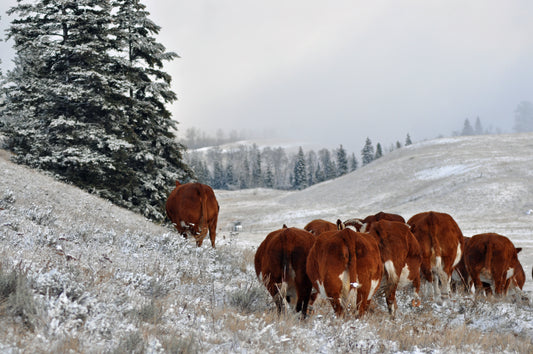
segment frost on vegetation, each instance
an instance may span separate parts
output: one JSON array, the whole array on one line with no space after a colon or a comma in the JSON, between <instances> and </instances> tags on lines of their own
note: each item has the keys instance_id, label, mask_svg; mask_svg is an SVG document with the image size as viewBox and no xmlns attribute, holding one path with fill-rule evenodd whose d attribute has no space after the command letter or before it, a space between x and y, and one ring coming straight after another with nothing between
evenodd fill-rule
<instances>
[{"instance_id":1,"label":"frost on vegetation","mask_svg":"<svg viewBox=\"0 0 533 354\"><path fill-rule=\"evenodd\" d=\"M38 225L47 226L55 224L56 219L54 215L54 210L51 208L44 208L41 206L36 205L32 205L32 207L26 210L25 214L27 218Z\"/></svg>"},{"instance_id":2,"label":"frost on vegetation","mask_svg":"<svg viewBox=\"0 0 533 354\"><path fill-rule=\"evenodd\" d=\"M47 297L57 297L62 295L73 301L81 298L85 291L85 288L82 282L72 273L58 270L54 268L44 273L38 273L34 275L34 288L38 293Z\"/></svg>"},{"instance_id":3,"label":"frost on vegetation","mask_svg":"<svg viewBox=\"0 0 533 354\"><path fill-rule=\"evenodd\" d=\"M38 303L34 298L33 293L26 272L20 269L15 269L5 272L0 265L0 321L5 314L15 321L20 323L26 328L33 331L39 323L41 311Z\"/></svg>"},{"instance_id":4,"label":"frost on vegetation","mask_svg":"<svg viewBox=\"0 0 533 354\"><path fill-rule=\"evenodd\" d=\"M0 199L0 210L2 209L6 209L10 207L15 203L16 199L14 195L14 192L10 190L6 190Z\"/></svg>"}]
</instances>

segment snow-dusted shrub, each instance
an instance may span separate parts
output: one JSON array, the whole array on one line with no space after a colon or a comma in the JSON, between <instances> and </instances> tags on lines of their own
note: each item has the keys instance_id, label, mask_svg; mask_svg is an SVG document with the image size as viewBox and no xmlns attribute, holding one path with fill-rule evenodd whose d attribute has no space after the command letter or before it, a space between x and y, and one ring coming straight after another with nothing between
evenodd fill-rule
<instances>
[{"instance_id":1,"label":"snow-dusted shrub","mask_svg":"<svg viewBox=\"0 0 533 354\"><path fill-rule=\"evenodd\" d=\"M47 208L49 209L44 209L40 206L34 205L31 208L26 210L26 217L30 220L39 225L45 226L49 226L54 224L56 220L55 216L52 214L54 213L53 209Z\"/></svg>"},{"instance_id":2,"label":"snow-dusted shrub","mask_svg":"<svg viewBox=\"0 0 533 354\"><path fill-rule=\"evenodd\" d=\"M267 293L263 287L258 282L249 283L242 287L242 286L238 289L229 293L229 304L233 307L237 308L240 312L249 313L264 311L269 307L265 306L270 302L269 296L267 296Z\"/></svg>"},{"instance_id":3,"label":"snow-dusted shrub","mask_svg":"<svg viewBox=\"0 0 533 354\"><path fill-rule=\"evenodd\" d=\"M199 345L197 341L193 335L185 336L175 333L176 334L169 335L163 338L162 343L165 352L170 353L185 353L183 354L191 353L195 353L199 352Z\"/></svg>"},{"instance_id":4,"label":"snow-dusted shrub","mask_svg":"<svg viewBox=\"0 0 533 354\"><path fill-rule=\"evenodd\" d=\"M128 334L122 338L119 344L112 353L116 354L120 354L125 353L123 354L136 353L145 353L145 343L141 334L137 331Z\"/></svg>"},{"instance_id":5,"label":"snow-dusted shrub","mask_svg":"<svg viewBox=\"0 0 533 354\"><path fill-rule=\"evenodd\" d=\"M0 199L0 209L6 209L10 207L11 205L15 203L16 199L13 192L14 191L8 190L6 191L5 191Z\"/></svg>"},{"instance_id":6,"label":"snow-dusted shrub","mask_svg":"<svg viewBox=\"0 0 533 354\"><path fill-rule=\"evenodd\" d=\"M38 321L38 306L35 300L26 275L23 271L16 269L6 273L3 271L0 272L0 317L5 316L13 316L16 322L20 321L26 329L33 331Z\"/></svg>"},{"instance_id":7,"label":"snow-dusted shrub","mask_svg":"<svg viewBox=\"0 0 533 354\"><path fill-rule=\"evenodd\" d=\"M161 302L153 300L148 303L144 304L139 310L135 312L139 319L146 322L153 324L157 324L160 322L164 312Z\"/></svg>"},{"instance_id":8,"label":"snow-dusted shrub","mask_svg":"<svg viewBox=\"0 0 533 354\"><path fill-rule=\"evenodd\" d=\"M70 300L75 301L81 297L85 290L83 283L77 279L75 273L71 270L67 272L56 269L53 269L45 273L40 273L35 276L34 281L34 286L38 293L48 296L57 297L64 293Z\"/></svg>"}]
</instances>

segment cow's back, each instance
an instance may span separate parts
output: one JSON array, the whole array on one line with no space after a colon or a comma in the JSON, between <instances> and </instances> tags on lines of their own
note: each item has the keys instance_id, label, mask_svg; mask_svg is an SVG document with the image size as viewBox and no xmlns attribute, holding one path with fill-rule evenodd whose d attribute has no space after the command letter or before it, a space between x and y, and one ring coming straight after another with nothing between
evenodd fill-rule
<instances>
[{"instance_id":1,"label":"cow's back","mask_svg":"<svg viewBox=\"0 0 533 354\"><path fill-rule=\"evenodd\" d=\"M460 262L462 254L464 251L464 242L462 233L459 227L455 221L449 214L431 211L417 214L410 218L408 222L411 228L411 231L419 243L422 257L421 271L424 276L429 282L433 282L436 294L440 292L438 285L439 281L446 294L449 294L451 275L455 266ZM434 275L438 276L438 280L433 280Z\"/></svg>"},{"instance_id":2,"label":"cow's back","mask_svg":"<svg viewBox=\"0 0 533 354\"><path fill-rule=\"evenodd\" d=\"M278 310L281 311L283 298L286 294L290 299L292 296L296 297L296 311L301 311L305 315L307 311L307 307L310 299L312 286L306 273L306 266L308 253L315 241L315 236L305 230L294 228L285 228L269 233L263 242L259 246L254 258L254 264L257 275L259 279L266 287L275 300Z\"/></svg>"},{"instance_id":3,"label":"cow's back","mask_svg":"<svg viewBox=\"0 0 533 354\"><path fill-rule=\"evenodd\" d=\"M209 231L212 246L215 247L216 230L218 218L219 206L212 188L206 185L199 183L191 183L181 184L176 181L176 187L170 194L166 203L166 212L168 217L182 235L195 237L197 245L200 246Z\"/></svg>"},{"instance_id":4,"label":"cow's back","mask_svg":"<svg viewBox=\"0 0 533 354\"><path fill-rule=\"evenodd\" d=\"M496 294L505 294L510 286L514 282L518 287L522 282L523 274L523 270L517 256L517 250L512 242L505 236L494 233L477 234L471 237L466 248L464 258L466 269L475 285L477 289L481 289L482 282L486 282L490 284L494 284Z\"/></svg>"},{"instance_id":5,"label":"cow's back","mask_svg":"<svg viewBox=\"0 0 533 354\"><path fill-rule=\"evenodd\" d=\"M334 223L325 220L319 219L315 219L308 223L304 228L306 230L312 233L317 236L323 233L324 232L337 230L337 225Z\"/></svg>"}]
</instances>

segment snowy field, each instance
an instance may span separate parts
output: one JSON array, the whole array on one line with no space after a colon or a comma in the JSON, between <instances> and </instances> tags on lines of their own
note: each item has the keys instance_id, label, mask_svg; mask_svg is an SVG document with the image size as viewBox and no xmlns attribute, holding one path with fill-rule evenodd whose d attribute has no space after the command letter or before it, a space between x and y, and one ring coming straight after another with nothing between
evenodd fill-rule
<instances>
[{"instance_id":1,"label":"snowy field","mask_svg":"<svg viewBox=\"0 0 533 354\"><path fill-rule=\"evenodd\" d=\"M33 170L8 162L8 153L0 151L0 295L7 279L15 274L19 282L16 295L0 303L0 353L34 352L148 352L312 352L329 353L362 352L380 353L385 352L533 352L533 282L531 276L533 259L533 134L449 138L424 142L397 150L349 175L296 192L259 189L240 191L215 191L221 208L216 250L211 249L206 242L200 249L176 234L169 226L154 224L139 216ZM379 297L365 318L336 319L329 304L319 300L314 307L314 314L303 322L291 313L278 318L271 300L256 278L252 265L255 249L268 233L284 225L301 227L314 218L332 220L367 216L381 210L402 214L406 219L419 212L430 210L451 213L466 236L484 232L497 232L507 236L523 251L518 255L527 277L524 294L514 294L503 300L480 298L459 294L441 304L426 296L420 308L410 309L407 297L400 293L397 319L389 318L383 298ZM231 232L234 222L240 222L244 229L238 234Z\"/></svg>"}]
</instances>

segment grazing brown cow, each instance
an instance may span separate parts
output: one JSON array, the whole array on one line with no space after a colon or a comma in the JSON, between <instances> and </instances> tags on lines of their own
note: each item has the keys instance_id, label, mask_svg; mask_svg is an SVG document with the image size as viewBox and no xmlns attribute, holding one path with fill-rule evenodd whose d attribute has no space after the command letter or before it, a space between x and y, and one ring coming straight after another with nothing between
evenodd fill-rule
<instances>
[{"instance_id":1,"label":"grazing brown cow","mask_svg":"<svg viewBox=\"0 0 533 354\"><path fill-rule=\"evenodd\" d=\"M414 289L414 297L412 301L412 306L420 306L419 292L420 288L420 275L421 253L419 243L411 232L409 226L403 222L391 221L383 219L373 223L369 231L369 235L375 238L379 245L381 259L384 265L384 273L380 288L384 288L389 313L394 316L397 309L397 305L395 297L397 288L411 285Z\"/></svg>"},{"instance_id":2,"label":"grazing brown cow","mask_svg":"<svg viewBox=\"0 0 533 354\"><path fill-rule=\"evenodd\" d=\"M384 220L395 221L405 223L405 219L401 215L388 213L381 211L376 214L370 215L363 219L355 218L347 220L344 223L345 226L350 226L354 227L357 231L362 232L368 232L370 229L372 223L380 220Z\"/></svg>"},{"instance_id":3,"label":"grazing brown cow","mask_svg":"<svg viewBox=\"0 0 533 354\"><path fill-rule=\"evenodd\" d=\"M291 304L291 299L296 299L296 312L301 311L303 316L306 316L309 303L311 298L312 286L310 281L306 273L306 265L308 253L315 241L315 236L307 231L296 228L287 228L283 228L269 233L256 252L254 260L255 270L259 280L263 283L273 298L277 307L278 313L282 312L284 298Z\"/></svg>"},{"instance_id":4,"label":"grazing brown cow","mask_svg":"<svg viewBox=\"0 0 533 354\"><path fill-rule=\"evenodd\" d=\"M329 231L333 231L337 230L337 225L334 223L325 220L319 219L315 219L308 223L304 228L306 230L312 233L317 236L324 232Z\"/></svg>"},{"instance_id":5,"label":"grazing brown cow","mask_svg":"<svg viewBox=\"0 0 533 354\"><path fill-rule=\"evenodd\" d=\"M191 183L181 184L176 180L176 187L170 194L166 203L166 211L167 215L178 231L181 234L186 238L192 235L196 240L197 247L200 247L208 231L213 249L215 246L216 230L219 210L219 206L212 188L206 185L198 183Z\"/></svg>"},{"instance_id":6,"label":"grazing brown cow","mask_svg":"<svg viewBox=\"0 0 533 354\"><path fill-rule=\"evenodd\" d=\"M455 221L449 214L431 211L417 214L411 217L407 223L411 226L411 231L420 244L422 258L421 271L424 277L428 282L432 282L435 294L439 296L441 286L445 297L450 295L450 290L451 276L454 268L460 261L464 248L464 242L462 233L459 227Z\"/></svg>"},{"instance_id":7,"label":"grazing brown cow","mask_svg":"<svg viewBox=\"0 0 533 354\"><path fill-rule=\"evenodd\" d=\"M314 287L321 295L329 300L337 316L342 316L349 308L358 309L359 317L364 314L372 298L379 286L383 272L383 266L380 259L378 243L366 234L359 233L349 229L326 232L317 237L316 241L309 253L307 264L307 273Z\"/></svg>"},{"instance_id":8,"label":"grazing brown cow","mask_svg":"<svg viewBox=\"0 0 533 354\"><path fill-rule=\"evenodd\" d=\"M478 293L483 287L483 283L487 283L494 288L494 292L498 295L506 295L511 285L522 288L525 281L525 274L519 261L517 255L521 248L516 248L513 244L507 237L494 233L486 233L472 236L465 250L464 260L467 271Z\"/></svg>"}]
</instances>

